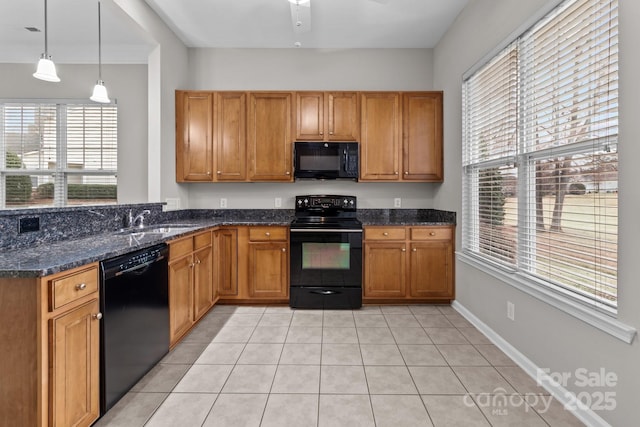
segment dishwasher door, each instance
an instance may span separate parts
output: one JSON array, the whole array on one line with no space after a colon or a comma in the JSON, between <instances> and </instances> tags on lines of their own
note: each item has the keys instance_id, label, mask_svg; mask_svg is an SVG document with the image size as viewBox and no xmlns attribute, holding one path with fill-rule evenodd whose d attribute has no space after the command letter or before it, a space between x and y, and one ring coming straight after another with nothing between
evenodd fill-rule
<instances>
[{"instance_id":1,"label":"dishwasher door","mask_svg":"<svg viewBox=\"0 0 640 427\"><path fill-rule=\"evenodd\" d=\"M103 317L101 324L101 414L105 413L139 381L169 351L169 307L168 284L168 246L163 244L124 255L101 263L101 310Z\"/></svg>"}]
</instances>

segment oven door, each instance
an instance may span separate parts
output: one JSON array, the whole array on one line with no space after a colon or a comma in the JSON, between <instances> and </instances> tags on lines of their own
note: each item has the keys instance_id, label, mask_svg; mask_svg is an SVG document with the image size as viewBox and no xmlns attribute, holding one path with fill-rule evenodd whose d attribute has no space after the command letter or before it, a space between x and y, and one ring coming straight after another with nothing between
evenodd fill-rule
<instances>
[{"instance_id":1,"label":"oven door","mask_svg":"<svg viewBox=\"0 0 640 427\"><path fill-rule=\"evenodd\" d=\"M362 229L351 230L333 229L292 229L290 236L290 306L298 308L360 308L362 299Z\"/></svg>"}]
</instances>

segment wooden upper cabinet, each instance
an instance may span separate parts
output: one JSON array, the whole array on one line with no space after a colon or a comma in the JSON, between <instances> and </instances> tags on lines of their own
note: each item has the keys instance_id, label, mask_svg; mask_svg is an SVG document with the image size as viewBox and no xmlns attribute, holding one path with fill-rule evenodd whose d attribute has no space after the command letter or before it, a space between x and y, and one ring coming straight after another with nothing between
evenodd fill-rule
<instances>
[{"instance_id":1,"label":"wooden upper cabinet","mask_svg":"<svg viewBox=\"0 0 640 427\"><path fill-rule=\"evenodd\" d=\"M357 141L359 134L358 97L356 92L296 92L296 99L296 140L323 141Z\"/></svg>"},{"instance_id":2,"label":"wooden upper cabinet","mask_svg":"<svg viewBox=\"0 0 640 427\"><path fill-rule=\"evenodd\" d=\"M355 92L328 92L326 95L327 101L328 141L358 141L360 132L360 121L358 107L358 94Z\"/></svg>"},{"instance_id":3,"label":"wooden upper cabinet","mask_svg":"<svg viewBox=\"0 0 640 427\"><path fill-rule=\"evenodd\" d=\"M400 131L401 125L400 94L396 92L362 92L361 97L361 131L360 154L360 181L398 181L400 177Z\"/></svg>"},{"instance_id":4,"label":"wooden upper cabinet","mask_svg":"<svg viewBox=\"0 0 640 427\"><path fill-rule=\"evenodd\" d=\"M297 119L296 124L296 140L318 140L322 141L325 137L325 121L324 92L296 92Z\"/></svg>"},{"instance_id":5,"label":"wooden upper cabinet","mask_svg":"<svg viewBox=\"0 0 640 427\"><path fill-rule=\"evenodd\" d=\"M249 112L247 120L247 139L249 170L249 181L293 181L292 171L293 111L293 92L278 92L272 93L258 92L249 94Z\"/></svg>"},{"instance_id":6,"label":"wooden upper cabinet","mask_svg":"<svg viewBox=\"0 0 640 427\"><path fill-rule=\"evenodd\" d=\"M176 178L177 182L198 181L212 181L213 151L213 92L176 91Z\"/></svg>"},{"instance_id":7,"label":"wooden upper cabinet","mask_svg":"<svg viewBox=\"0 0 640 427\"><path fill-rule=\"evenodd\" d=\"M402 179L409 181L443 181L443 144L442 121L442 92L415 92L403 94L403 170Z\"/></svg>"},{"instance_id":8,"label":"wooden upper cabinet","mask_svg":"<svg viewBox=\"0 0 640 427\"><path fill-rule=\"evenodd\" d=\"M246 92L216 92L215 97L215 116L214 127L215 131L214 140L215 151L214 156L215 173L214 180L219 181L243 181L247 179L246 168Z\"/></svg>"}]
</instances>

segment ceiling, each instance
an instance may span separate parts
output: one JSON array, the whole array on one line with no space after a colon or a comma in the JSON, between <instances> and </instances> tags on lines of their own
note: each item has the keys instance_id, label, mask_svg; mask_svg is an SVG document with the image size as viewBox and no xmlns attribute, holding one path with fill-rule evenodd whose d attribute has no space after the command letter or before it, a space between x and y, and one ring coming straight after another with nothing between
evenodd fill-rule
<instances>
[{"instance_id":1,"label":"ceiling","mask_svg":"<svg viewBox=\"0 0 640 427\"><path fill-rule=\"evenodd\" d=\"M296 41L304 48L340 49L363 48L433 48L469 0L311 0L308 5L301 5L299 11L286 0L143 0L157 13L188 47L221 48L293 48ZM68 63L97 63L97 2L93 0L48 0L48 26L49 52L55 62ZM35 62L44 49L44 32L28 32L24 27L34 27L44 30L44 0L0 0L0 62ZM106 1L102 7L103 63L144 63L153 44L149 37L141 32L113 2ZM294 24L296 20L302 21L298 28Z\"/></svg>"}]
</instances>

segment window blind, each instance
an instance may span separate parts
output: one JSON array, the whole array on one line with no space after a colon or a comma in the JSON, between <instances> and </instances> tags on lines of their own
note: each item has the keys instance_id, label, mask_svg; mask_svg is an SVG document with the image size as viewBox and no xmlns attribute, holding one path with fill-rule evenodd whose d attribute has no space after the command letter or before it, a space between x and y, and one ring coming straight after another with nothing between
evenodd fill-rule
<instances>
[{"instance_id":1,"label":"window blind","mask_svg":"<svg viewBox=\"0 0 640 427\"><path fill-rule=\"evenodd\" d=\"M53 206L62 206L71 204L116 203L117 173L117 108L116 104L100 105L90 103L66 101L16 102L0 102L0 154L5 159L0 164L0 183L3 189L0 199L0 207Z\"/></svg>"},{"instance_id":2,"label":"window blind","mask_svg":"<svg viewBox=\"0 0 640 427\"><path fill-rule=\"evenodd\" d=\"M515 42L463 82L464 174L464 250L516 270L540 283L568 291L578 298L614 308L617 301L617 242L618 50L618 0L574 0L565 2L519 37ZM506 57L513 57L517 65L508 67L503 64Z\"/></svg>"}]
</instances>

